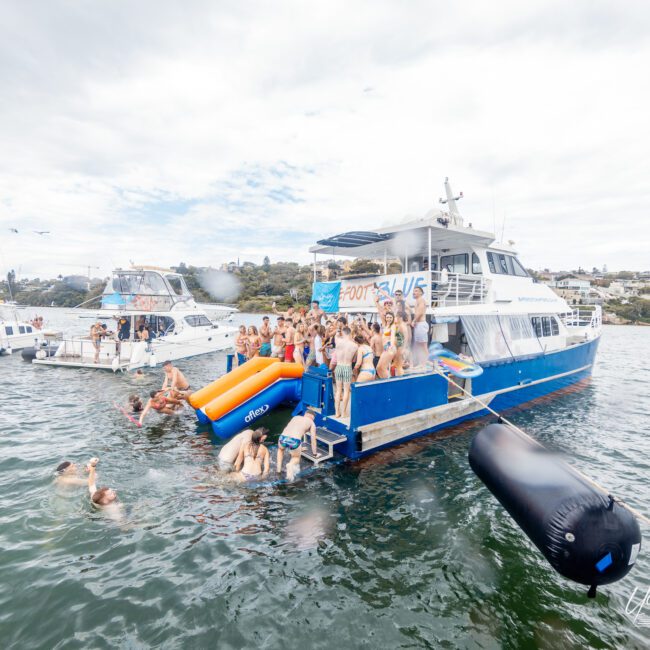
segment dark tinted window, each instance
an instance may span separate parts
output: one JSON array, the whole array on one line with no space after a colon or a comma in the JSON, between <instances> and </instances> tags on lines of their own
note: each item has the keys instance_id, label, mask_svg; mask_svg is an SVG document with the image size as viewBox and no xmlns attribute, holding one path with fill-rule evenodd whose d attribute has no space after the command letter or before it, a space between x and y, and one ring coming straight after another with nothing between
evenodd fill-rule
<instances>
[{"instance_id":1,"label":"dark tinted window","mask_svg":"<svg viewBox=\"0 0 650 650\"><path fill-rule=\"evenodd\" d=\"M491 252L487 252L487 257L489 269L491 273L497 273L493 255Z\"/></svg>"},{"instance_id":2,"label":"dark tinted window","mask_svg":"<svg viewBox=\"0 0 650 650\"><path fill-rule=\"evenodd\" d=\"M32 333L32 331L33 331L31 326L26 326L26 329L27 333Z\"/></svg>"},{"instance_id":3,"label":"dark tinted window","mask_svg":"<svg viewBox=\"0 0 650 650\"><path fill-rule=\"evenodd\" d=\"M13 327L9 326L5 326L5 330L7 335L13 335Z\"/></svg>"},{"instance_id":4,"label":"dark tinted window","mask_svg":"<svg viewBox=\"0 0 650 650\"><path fill-rule=\"evenodd\" d=\"M559 335L559 325L557 320L554 316L551 319L551 331L553 336L555 336Z\"/></svg>"},{"instance_id":5,"label":"dark tinted window","mask_svg":"<svg viewBox=\"0 0 650 650\"><path fill-rule=\"evenodd\" d=\"M540 317L532 317L532 319L531 319L534 330L537 337L542 337L542 330L541 321Z\"/></svg>"},{"instance_id":6,"label":"dark tinted window","mask_svg":"<svg viewBox=\"0 0 650 650\"><path fill-rule=\"evenodd\" d=\"M528 273L515 256L511 258L514 270L514 274L518 276L524 277L528 277Z\"/></svg>"},{"instance_id":7,"label":"dark tinted window","mask_svg":"<svg viewBox=\"0 0 650 650\"><path fill-rule=\"evenodd\" d=\"M472 273L475 274L480 274L482 273L481 264L479 259L476 253L472 253Z\"/></svg>"},{"instance_id":8,"label":"dark tinted window","mask_svg":"<svg viewBox=\"0 0 650 650\"><path fill-rule=\"evenodd\" d=\"M542 320L542 326L543 336L546 337L551 336L551 327L550 323L551 319L548 317L543 317Z\"/></svg>"},{"instance_id":9,"label":"dark tinted window","mask_svg":"<svg viewBox=\"0 0 650 650\"><path fill-rule=\"evenodd\" d=\"M25 332L25 327L23 326L19 326L19 332L20 334L24 334Z\"/></svg>"}]
</instances>

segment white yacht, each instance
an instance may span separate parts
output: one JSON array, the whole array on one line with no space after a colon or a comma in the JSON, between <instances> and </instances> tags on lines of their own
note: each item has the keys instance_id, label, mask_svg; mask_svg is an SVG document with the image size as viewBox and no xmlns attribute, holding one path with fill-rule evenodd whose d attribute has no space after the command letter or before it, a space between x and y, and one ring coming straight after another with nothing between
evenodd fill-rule
<instances>
[{"instance_id":1,"label":"white yacht","mask_svg":"<svg viewBox=\"0 0 650 650\"><path fill-rule=\"evenodd\" d=\"M127 371L146 366L156 366L167 360L175 360L232 348L237 329L209 319L206 311L197 305L181 274L155 267L135 267L127 270L116 269L102 296L101 307L95 319L104 325L106 333L97 341L92 340L90 333L86 336L63 337L55 354L48 358L38 354L33 363L41 365L97 368ZM220 316L225 319L236 310L228 307L220 307ZM145 328L150 332L150 341L141 340L140 335Z\"/></svg>"},{"instance_id":2,"label":"white yacht","mask_svg":"<svg viewBox=\"0 0 650 650\"><path fill-rule=\"evenodd\" d=\"M0 306L0 355L9 354L27 347L39 347L45 340L44 333L29 322L21 318L16 305L8 303L2 303Z\"/></svg>"}]
</instances>

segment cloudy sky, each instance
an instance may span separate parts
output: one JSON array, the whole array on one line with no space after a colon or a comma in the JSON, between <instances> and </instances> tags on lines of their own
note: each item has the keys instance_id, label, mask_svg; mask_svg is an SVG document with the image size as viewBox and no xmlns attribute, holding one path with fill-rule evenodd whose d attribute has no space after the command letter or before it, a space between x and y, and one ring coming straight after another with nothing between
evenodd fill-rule
<instances>
[{"instance_id":1,"label":"cloudy sky","mask_svg":"<svg viewBox=\"0 0 650 650\"><path fill-rule=\"evenodd\" d=\"M84 265L98 266L96 276L127 263L216 265L229 260L309 260L307 249L317 238L351 229L371 229L435 208L446 175L465 196L460 211L477 229L496 230L514 241L526 266L560 268L607 266L610 270L650 268L650 74L650 5L644 1L442 2L333 2L219 2L4 0L0 25L0 273L11 267L30 277L83 272Z\"/></svg>"}]
</instances>

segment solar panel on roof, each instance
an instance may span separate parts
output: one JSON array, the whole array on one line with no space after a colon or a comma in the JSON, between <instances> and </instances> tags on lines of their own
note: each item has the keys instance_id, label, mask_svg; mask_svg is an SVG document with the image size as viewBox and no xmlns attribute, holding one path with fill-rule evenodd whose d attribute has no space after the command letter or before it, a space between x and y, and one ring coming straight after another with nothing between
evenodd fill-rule
<instances>
[{"instance_id":1,"label":"solar panel on roof","mask_svg":"<svg viewBox=\"0 0 650 650\"><path fill-rule=\"evenodd\" d=\"M388 240L392 238L392 234L382 234L366 231L353 231L345 233L339 234L327 239L320 240L316 243L323 246L328 246L346 248L352 248Z\"/></svg>"}]
</instances>

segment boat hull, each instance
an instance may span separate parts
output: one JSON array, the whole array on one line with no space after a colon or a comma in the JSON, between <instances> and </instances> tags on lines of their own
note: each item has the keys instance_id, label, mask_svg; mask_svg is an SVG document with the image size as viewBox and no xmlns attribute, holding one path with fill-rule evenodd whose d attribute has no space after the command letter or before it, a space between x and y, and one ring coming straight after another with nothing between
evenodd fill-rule
<instances>
[{"instance_id":1,"label":"boat hull","mask_svg":"<svg viewBox=\"0 0 650 650\"><path fill-rule=\"evenodd\" d=\"M448 384L444 378L434 375L413 376L358 384L352 386L351 418L349 422L323 415L328 410L328 399L321 403L324 407L317 418L319 425L346 436L347 440L336 447L337 452L351 459L359 459L376 452L418 437L453 427L463 422L488 415L489 411L472 398L448 399ZM509 361L484 364L484 373L472 381L471 394L498 412L522 405L574 386L591 375L600 337L559 351Z\"/></svg>"}]
</instances>

